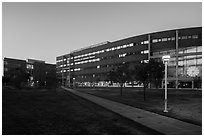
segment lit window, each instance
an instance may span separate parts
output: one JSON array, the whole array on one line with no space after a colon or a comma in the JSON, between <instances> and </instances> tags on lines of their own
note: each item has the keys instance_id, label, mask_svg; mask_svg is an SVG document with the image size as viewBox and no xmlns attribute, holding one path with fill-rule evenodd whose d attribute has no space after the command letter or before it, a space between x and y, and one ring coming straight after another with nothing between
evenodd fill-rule
<instances>
[{"instance_id":1,"label":"lit window","mask_svg":"<svg viewBox=\"0 0 204 137\"><path fill-rule=\"evenodd\" d=\"M141 63L148 63L150 61L148 60L142 60Z\"/></svg>"},{"instance_id":2,"label":"lit window","mask_svg":"<svg viewBox=\"0 0 204 137\"><path fill-rule=\"evenodd\" d=\"M202 46L198 46L197 49L196 53L197 52L202 52Z\"/></svg>"},{"instance_id":3,"label":"lit window","mask_svg":"<svg viewBox=\"0 0 204 137\"><path fill-rule=\"evenodd\" d=\"M182 39L187 39L187 36L182 36Z\"/></svg>"},{"instance_id":4,"label":"lit window","mask_svg":"<svg viewBox=\"0 0 204 137\"><path fill-rule=\"evenodd\" d=\"M119 54L120 59L122 57L124 57L128 54L126 53L122 54Z\"/></svg>"},{"instance_id":5,"label":"lit window","mask_svg":"<svg viewBox=\"0 0 204 137\"><path fill-rule=\"evenodd\" d=\"M171 37L171 40L175 40L175 37Z\"/></svg>"},{"instance_id":6,"label":"lit window","mask_svg":"<svg viewBox=\"0 0 204 137\"><path fill-rule=\"evenodd\" d=\"M132 43L128 45L130 45L130 47L134 46L134 44Z\"/></svg>"},{"instance_id":7,"label":"lit window","mask_svg":"<svg viewBox=\"0 0 204 137\"><path fill-rule=\"evenodd\" d=\"M189 36L188 35L188 39L191 39L193 37Z\"/></svg>"},{"instance_id":8,"label":"lit window","mask_svg":"<svg viewBox=\"0 0 204 137\"><path fill-rule=\"evenodd\" d=\"M197 64L202 64L202 59L200 58L198 59L197 60Z\"/></svg>"},{"instance_id":9,"label":"lit window","mask_svg":"<svg viewBox=\"0 0 204 137\"><path fill-rule=\"evenodd\" d=\"M145 50L140 52L142 53L140 54L148 54L149 52L149 50Z\"/></svg>"},{"instance_id":10,"label":"lit window","mask_svg":"<svg viewBox=\"0 0 204 137\"><path fill-rule=\"evenodd\" d=\"M97 68L100 68L100 65L98 65Z\"/></svg>"},{"instance_id":11,"label":"lit window","mask_svg":"<svg viewBox=\"0 0 204 137\"><path fill-rule=\"evenodd\" d=\"M29 64L27 64L27 69L33 69L33 65Z\"/></svg>"},{"instance_id":12,"label":"lit window","mask_svg":"<svg viewBox=\"0 0 204 137\"><path fill-rule=\"evenodd\" d=\"M80 68L76 68L76 69L73 70L75 71L80 71L81 69Z\"/></svg>"},{"instance_id":13,"label":"lit window","mask_svg":"<svg viewBox=\"0 0 204 137\"><path fill-rule=\"evenodd\" d=\"M148 39L147 41L144 41L144 44L148 44L149 43Z\"/></svg>"},{"instance_id":14,"label":"lit window","mask_svg":"<svg viewBox=\"0 0 204 137\"><path fill-rule=\"evenodd\" d=\"M198 35L192 35L192 39L198 39Z\"/></svg>"},{"instance_id":15,"label":"lit window","mask_svg":"<svg viewBox=\"0 0 204 137\"><path fill-rule=\"evenodd\" d=\"M171 41L171 38L168 38L168 41Z\"/></svg>"},{"instance_id":16,"label":"lit window","mask_svg":"<svg viewBox=\"0 0 204 137\"><path fill-rule=\"evenodd\" d=\"M162 41L167 41L167 38L162 38Z\"/></svg>"},{"instance_id":17,"label":"lit window","mask_svg":"<svg viewBox=\"0 0 204 137\"><path fill-rule=\"evenodd\" d=\"M141 42L141 44L144 44L144 42Z\"/></svg>"},{"instance_id":18,"label":"lit window","mask_svg":"<svg viewBox=\"0 0 204 137\"><path fill-rule=\"evenodd\" d=\"M153 39L152 41L153 43L157 43L158 41L158 39Z\"/></svg>"},{"instance_id":19,"label":"lit window","mask_svg":"<svg viewBox=\"0 0 204 137\"><path fill-rule=\"evenodd\" d=\"M123 48L126 48L127 46L128 45L123 45Z\"/></svg>"}]
</instances>

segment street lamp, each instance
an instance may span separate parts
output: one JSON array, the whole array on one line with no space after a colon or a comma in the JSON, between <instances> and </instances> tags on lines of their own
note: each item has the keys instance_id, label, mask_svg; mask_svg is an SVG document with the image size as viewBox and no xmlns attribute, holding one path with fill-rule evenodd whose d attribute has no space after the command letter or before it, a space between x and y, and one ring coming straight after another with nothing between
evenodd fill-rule
<instances>
[{"instance_id":1,"label":"street lamp","mask_svg":"<svg viewBox=\"0 0 204 137\"><path fill-rule=\"evenodd\" d=\"M170 58L170 55L164 55L162 58L162 59L165 64L165 101L164 99L165 105L164 112L168 112L167 107L167 65Z\"/></svg>"}]
</instances>

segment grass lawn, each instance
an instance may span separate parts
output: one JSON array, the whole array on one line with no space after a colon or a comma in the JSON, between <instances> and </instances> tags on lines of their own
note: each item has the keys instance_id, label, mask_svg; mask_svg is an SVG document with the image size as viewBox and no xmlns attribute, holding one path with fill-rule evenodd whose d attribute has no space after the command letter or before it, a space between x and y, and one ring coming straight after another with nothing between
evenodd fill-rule
<instances>
[{"instance_id":1,"label":"grass lawn","mask_svg":"<svg viewBox=\"0 0 204 137\"><path fill-rule=\"evenodd\" d=\"M139 88L124 88L123 90L123 94L124 95L120 96L120 89L118 88L78 88L77 90L108 99L125 104L135 107L143 109L154 112L159 114L164 115L178 119L191 123L196 124L201 126L202 124L202 91L194 90L169 89L168 92L168 108L169 112L165 113L163 112L164 108L164 90L162 89L147 89L146 94L146 101L143 100L143 89Z\"/></svg>"},{"instance_id":2,"label":"grass lawn","mask_svg":"<svg viewBox=\"0 0 204 137\"><path fill-rule=\"evenodd\" d=\"M118 115L103 108L91 102L74 95L61 89L53 90L40 90L36 89L30 90L18 90L4 89L3 87L2 98L2 134L5 135L70 135L105 135L107 134L116 135L114 134L121 135L152 134L158 134L135 123Z\"/></svg>"}]
</instances>

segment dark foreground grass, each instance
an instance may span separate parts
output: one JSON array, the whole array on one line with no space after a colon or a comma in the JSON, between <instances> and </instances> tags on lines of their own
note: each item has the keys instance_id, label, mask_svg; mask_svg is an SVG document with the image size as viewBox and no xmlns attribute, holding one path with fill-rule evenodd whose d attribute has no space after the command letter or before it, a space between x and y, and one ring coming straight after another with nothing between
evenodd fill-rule
<instances>
[{"instance_id":1,"label":"dark foreground grass","mask_svg":"<svg viewBox=\"0 0 204 137\"><path fill-rule=\"evenodd\" d=\"M123 96L120 96L120 92L119 88L78 88L77 90L108 99L125 104L135 107L154 112L163 115L178 119L187 122L199 125L201 126L202 124L202 91L197 90L183 89L177 89L179 90L173 89L169 89L168 92L168 108L169 112L165 113L163 112L164 108L164 90L162 89L147 89L146 96L146 101L143 100L143 90L140 88L125 88L123 91Z\"/></svg>"},{"instance_id":2,"label":"dark foreground grass","mask_svg":"<svg viewBox=\"0 0 204 137\"><path fill-rule=\"evenodd\" d=\"M85 100L68 92L64 92L62 89L52 90L13 90L3 89L2 98L2 129L3 135L102 135L109 134L114 135L149 134L159 134L118 115L107 110L95 104Z\"/></svg>"}]
</instances>

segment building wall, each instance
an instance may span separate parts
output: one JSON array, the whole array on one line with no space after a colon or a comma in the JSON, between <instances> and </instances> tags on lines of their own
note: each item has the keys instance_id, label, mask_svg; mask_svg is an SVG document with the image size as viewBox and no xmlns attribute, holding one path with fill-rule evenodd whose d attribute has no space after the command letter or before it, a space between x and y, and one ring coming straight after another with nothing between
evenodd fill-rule
<instances>
[{"instance_id":1,"label":"building wall","mask_svg":"<svg viewBox=\"0 0 204 137\"><path fill-rule=\"evenodd\" d=\"M178 88L179 82L184 80L187 81L191 81L191 78L188 76L187 71L191 66L197 67L199 70L198 78L202 76L201 69L202 71L202 66L201 62L202 58L202 27L196 28L190 28L158 32L136 36L112 42L107 42L103 44L89 47L76 51L70 53L56 58L57 62L57 70L58 80L64 78L63 81L68 81L68 78L75 82L85 82L104 81L108 72L116 65L124 62L129 63L132 68L138 63L147 62L151 58L161 59L164 54L170 54L171 58L168 69L169 75L169 81L173 81L173 86ZM192 64L192 62L197 62L196 64Z\"/></svg>"},{"instance_id":2,"label":"building wall","mask_svg":"<svg viewBox=\"0 0 204 137\"><path fill-rule=\"evenodd\" d=\"M11 71L14 69L18 68L22 68L21 69L26 71L26 61L24 60L15 59L11 58L4 58L4 76L9 76Z\"/></svg>"}]
</instances>

